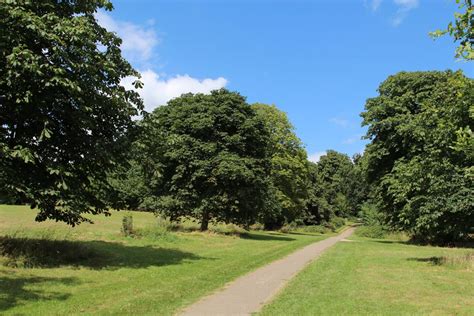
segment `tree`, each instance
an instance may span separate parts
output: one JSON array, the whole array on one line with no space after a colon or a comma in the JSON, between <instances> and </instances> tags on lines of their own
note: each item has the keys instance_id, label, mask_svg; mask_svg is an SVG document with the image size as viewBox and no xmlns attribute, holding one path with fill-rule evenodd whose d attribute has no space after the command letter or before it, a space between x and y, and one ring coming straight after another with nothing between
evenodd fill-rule
<instances>
[{"instance_id":1,"label":"tree","mask_svg":"<svg viewBox=\"0 0 474 316\"><path fill-rule=\"evenodd\" d=\"M351 215L356 216L360 211L365 202L369 201L372 190L367 180L367 155L355 154L352 159L353 163L353 166L347 178L347 182L348 192L347 197L350 211Z\"/></svg>"},{"instance_id":2,"label":"tree","mask_svg":"<svg viewBox=\"0 0 474 316\"><path fill-rule=\"evenodd\" d=\"M360 184L355 176L354 165L348 156L333 150L328 150L326 154L322 156L317 164L310 162L308 193L305 210L306 214L305 222L308 224L315 224L328 223L335 217L347 217L356 213L359 206L362 193L358 192Z\"/></svg>"},{"instance_id":3,"label":"tree","mask_svg":"<svg viewBox=\"0 0 474 316\"><path fill-rule=\"evenodd\" d=\"M264 124L240 94L221 89L212 91L210 95L198 94L185 94L168 102L167 106L159 107L143 121L144 132L139 142L142 149L146 183L151 194L145 203L173 220L178 220L182 217L190 217L200 220L202 230L207 230L210 220L221 221L247 226L253 223L261 213L268 210L272 199L268 174L270 173L269 136Z\"/></svg>"},{"instance_id":4,"label":"tree","mask_svg":"<svg viewBox=\"0 0 474 316\"><path fill-rule=\"evenodd\" d=\"M362 114L364 125L368 126L367 138L372 141L366 148L368 159L368 177L375 187L380 210L385 214L387 221L391 226L409 231L415 238L433 242L447 242L467 238L474 227L474 179L470 173L474 160L468 149L460 145L459 130L472 130L474 123L473 117L469 115L469 109L474 103L474 82L459 72L448 71L444 72L402 72L390 77L379 86L379 96L367 100L366 109Z\"/></svg>"},{"instance_id":5,"label":"tree","mask_svg":"<svg viewBox=\"0 0 474 316\"><path fill-rule=\"evenodd\" d=\"M455 18L454 25L451 21L445 30L439 30L429 33L433 38L437 38L448 33L459 45L456 50L456 58L459 58L467 60L474 60L474 7L472 4L472 0L456 0L460 9L464 12L457 12L454 14Z\"/></svg>"},{"instance_id":6,"label":"tree","mask_svg":"<svg viewBox=\"0 0 474 316\"><path fill-rule=\"evenodd\" d=\"M348 198L350 191L349 180L353 167L351 159L346 155L333 150L328 150L326 154L321 157L317 165L322 188L322 196L332 208L331 217L334 216L344 217L348 216L351 212L349 208Z\"/></svg>"},{"instance_id":7,"label":"tree","mask_svg":"<svg viewBox=\"0 0 474 316\"><path fill-rule=\"evenodd\" d=\"M139 75L121 55L120 47L121 41L117 36L97 24L93 14L100 8L111 10L113 5L107 0L83 1L2 1L0 8L0 105L0 191L18 197L39 209L36 220L54 219L74 225L87 220L82 214L108 212L103 192L107 187L107 174L121 158L128 133L133 127L132 117L142 108L142 101L136 92L128 91L120 85L121 78ZM136 87L141 85L137 80Z\"/></svg>"},{"instance_id":8,"label":"tree","mask_svg":"<svg viewBox=\"0 0 474 316\"><path fill-rule=\"evenodd\" d=\"M308 170L308 195L305 206L304 221L307 224L311 224L318 225L324 222L329 222L332 216L334 216L333 211L331 207L328 203L323 194L324 186L322 180L318 171L318 165L312 162L308 162L309 167Z\"/></svg>"},{"instance_id":9,"label":"tree","mask_svg":"<svg viewBox=\"0 0 474 316\"><path fill-rule=\"evenodd\" d=\"M307 155L305 150L301 141L296 135L293 127L285 113L277 109L276 106L257 103L252 105L252 107L264 122L267 129L270 133L271 171L271 177L278 203L278 207L263 220L267 228L274 228L280 226L285 222L291 222L297 218L301 217L307 195L307 182L308 172Z\"/></svg>"},{"instance_id":10,"label":"tree","mask_svg":"<svg viewBox=\"0 0 474 316\"><path fill-rule=\"evenodd\" d=\"M119 166L109 173L108 177L108 181L112 188L108 193L108 199L111 205L118 209L138 210L141 209L146 211L146 207L142 209L142 204L148 194L148 190L145 184L142 167L138 161L132 157L127 162Z\"/></svg>"}]
</instances>

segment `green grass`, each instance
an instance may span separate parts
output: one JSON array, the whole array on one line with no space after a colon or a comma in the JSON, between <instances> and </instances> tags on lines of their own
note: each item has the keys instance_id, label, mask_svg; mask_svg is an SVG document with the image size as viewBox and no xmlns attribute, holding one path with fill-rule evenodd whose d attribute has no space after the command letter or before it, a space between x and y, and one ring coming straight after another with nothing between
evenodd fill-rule
<instances>
[{"instance_id":1,"label":"green grass","mask_svg":"<svg viewBox=\"0 0 474 316\"><path fill-rule=\"evenodd\" d=\"M123 237L120 232L123 213L113 212L112 217L94 216L95 225L83 224L73 229L61 223L50 222L40 223L34 222L35 211L22 206L0 206L0 236L10 235L6 243L8 252L13 258L0 256L0 315L32 315L101 314L170 315L239 276L256 268L288 254L296 249L326 237L314 234L285 234L273 232L253 232L243 236L195 232L187 233L177 232L153 235L151 239L148 232L141 238ZM153 214L133 212L134 227L145 231L157 222ZM22 267L22 261L29 263Z\"/></svg>"},{"instance_id":2,"label":"green grass","mask_svg":"<svg viewBox=\"0 0 474 316\"><path fill-rule=\"evenodd\" d=\"M411 245L397 240L381 240L358 237L352 237L353 242L341 242L326 252L289 283L273 302L263 308L261 315L438 315L474 315L474 284L473 249L459 249Z\"/></svg>"}]
</instances>

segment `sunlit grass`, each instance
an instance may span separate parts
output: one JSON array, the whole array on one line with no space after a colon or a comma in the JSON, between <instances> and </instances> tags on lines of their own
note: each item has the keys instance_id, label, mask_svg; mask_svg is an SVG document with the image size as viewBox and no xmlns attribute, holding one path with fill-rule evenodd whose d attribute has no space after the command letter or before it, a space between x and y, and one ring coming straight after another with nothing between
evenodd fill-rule
<instances>
[{"instance_id":1,"label":"sunlit grass","mask_svg":"<svg viewBox=\"0 0 474 316\"><path fill-rule=\"evenodd\" d=\"M0 236L8 236L9 251L0 256L0 314L13 315L19 314L32 315L103 314L170 315L239 276L256 268L288 254L296 249L326 237L318 234L286 234L275 232L254 231L244 234L226 234L235 228L223 225L214 227L214 232L156 232L157 218L151 213L132 212L134 228L143 233L139 237L124 237L121 232L123 212L112 212L112 217L94 216L95 225L82 224L73 229L64 224L52 222L34 223L35 212L23 206L0 206ZM14 246L19 246L22 250L17 250Z\"/></svg>"},{"instance_id":2,"label":"sunlit grass","mask_svg":"<svg viewBox=\"0 0 474 316\"><path fill-rule=\"evenodd\" d=\"M261 315L474 315L474 274L472 268L473 249L421 246L408 244L402 241L386 239L381 240L358 237L353 237L351 242L340 242L307 268L293 280L289 284L274 301L263 309Z\"/></svg>"}]
</instances>

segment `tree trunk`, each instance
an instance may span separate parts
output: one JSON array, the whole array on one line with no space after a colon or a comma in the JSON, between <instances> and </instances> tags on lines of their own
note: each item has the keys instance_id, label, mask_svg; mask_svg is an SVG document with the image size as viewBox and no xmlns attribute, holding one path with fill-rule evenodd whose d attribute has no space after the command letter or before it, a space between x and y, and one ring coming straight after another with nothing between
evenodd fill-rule
<instances>
[{"instance_id":1,"label":"tree trunk","mask_svg":"<svg viewBox=\"0 0 474 316\"><path fill-rule=\"evenodd\" d=\"M209 218L209 214L208 212L204 212L202 217L200 230L203 231L204 231L208 230Z\"/></svg>"}]
</instances>

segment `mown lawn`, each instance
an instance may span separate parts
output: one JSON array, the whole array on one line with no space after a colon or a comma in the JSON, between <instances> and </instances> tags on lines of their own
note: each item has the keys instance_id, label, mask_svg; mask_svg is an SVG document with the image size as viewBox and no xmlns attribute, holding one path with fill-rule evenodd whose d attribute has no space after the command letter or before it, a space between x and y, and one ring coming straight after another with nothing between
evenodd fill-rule
<instances>
[{"instance_id":1,"label":"mown lawn","mask_svg":"<svg viewBox=\"0 0 474 316\"><path fill-rule=\"evenodd\" d=\"M263 309L260 315L464 315L474 315L474 268L471 260L444 264L442 258L446 256L454 261L474 252L474 249L458 249L412 245L392 240L379 240L356 237L352 237L353 242L340 242L335 247L330 249L295 278L288 285L272 302Z\"/></svg>"},{"instance_id":2,"label":"mown lawn","mask_svg":"<svg viewBox=\"0 0 474 316\"><path fill-rule=\"evenodd\" d=\"M325 236L306 234L284 234L273 232L253 232L245 236L228 236L209 233L170 233L158 238L128 238L120 235L122 213L115 213L110 217L96 216L94 225L82 224L74 229L56 222L34 223L35 212L21 206L0 206L0 236L11 235L13 239L25 236L32 238L33 248L40 237L56 240L68 240L70 246L79 251L86 249L93 251L94 256L69 264L54 264L54 259L46 265L30 268L5 266L10 258L0 257L0 314L5 315L25 314L30 315L102 314L169 315L218 288L240 275L281 257L307 244L325 238ZM154 224L155 219L152 214L133 212L134 227L143 227Z\"/></svg>"}]
</instances>

